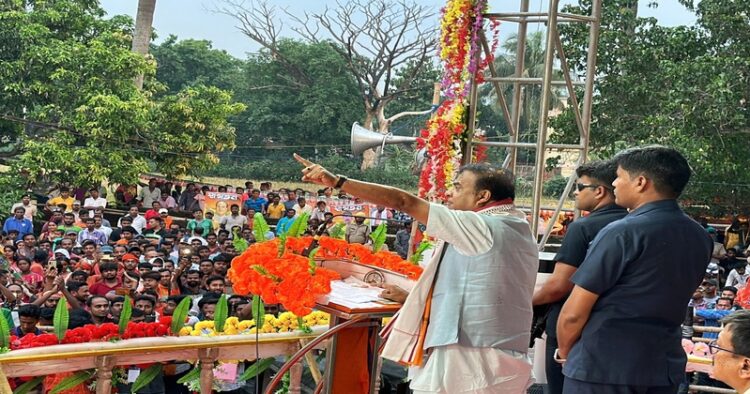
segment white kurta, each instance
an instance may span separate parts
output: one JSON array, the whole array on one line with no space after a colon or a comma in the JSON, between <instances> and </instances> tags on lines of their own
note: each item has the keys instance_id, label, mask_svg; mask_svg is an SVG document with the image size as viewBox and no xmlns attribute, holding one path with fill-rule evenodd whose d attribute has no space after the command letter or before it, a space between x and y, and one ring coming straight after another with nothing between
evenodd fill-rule
<instances>
[{"instance_id":1,"label":"white kurta","mask_svg":"<svg viewBox=\"0 0 750 394\"><path fill-rule=\"evenodd\" d=\"M517 394L525 393L532 382L531 364L525 353L489 348L466 347L456 344L431 348L428 352L424 367L411 367L409 373L411 380L410 388L417 394L428 393L443 393L447 394L462 393L488 394L492 393ZM486 223L476 215L465 215L440 207L430 210L426 232L450 243L458 250L471 254L483 253L492 247L493 241ZM523 215L520 211L498 208L489 208L484 214Z\"/></svg>"}]
</instances>

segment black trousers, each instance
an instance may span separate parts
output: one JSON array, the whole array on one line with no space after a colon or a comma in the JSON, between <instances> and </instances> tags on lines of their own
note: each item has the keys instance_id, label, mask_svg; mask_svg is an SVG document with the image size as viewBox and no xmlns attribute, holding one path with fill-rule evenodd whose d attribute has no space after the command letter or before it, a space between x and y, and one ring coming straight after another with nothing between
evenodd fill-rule
<instances>
[{"instance_id":1,"label":"black trousers","mask_svg":"<svg viewBox=\"0 0 750 394\"><path fill-rule=\"evenodd\" d=\"M605 384L586 382L566 377L565 380L563 393L566 394L674 394L678 392L679 384L671 386L637 386L610 384Z\"/></svg>"},{"instance_id":2,"label":"black trousers","mask_svg":"<svg viewBox=\"0 0 750 394\"><path fill-rule=\"evenodd\" d=\"M563 394L564 375L562 373L562 364L557 363L554 359L554 353L558 345L556 337L547 336L546 341L546 353L545 368L547 383L545 394Z\"/></svg>"}]
</instances>

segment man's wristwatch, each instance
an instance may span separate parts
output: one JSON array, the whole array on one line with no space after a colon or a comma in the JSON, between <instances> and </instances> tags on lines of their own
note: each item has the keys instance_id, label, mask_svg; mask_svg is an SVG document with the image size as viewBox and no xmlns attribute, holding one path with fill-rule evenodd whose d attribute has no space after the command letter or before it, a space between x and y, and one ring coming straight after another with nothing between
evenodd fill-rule
<instances>
[{"instance_id":1,"label":"man's wristwatch","mask_svg":"<svg viewBox=\"0 0 750 394\"><path fill-rule=\"evenodd\" d=\"M338 179L334 187L336 189L340 189L347 180L348 180L345 176L341 175L337 175L338 177Z\"/></svg>"},{"instance_id":2,"label":"man's wristwatch","mask_svg":"<svg viewBox=\"0 0 750 394\"><path fill-rule=\"evenodd\" d=\"M567 359L565 358L560 358L559 355L559 348L556 348L553 357L554 361L561 364L565 363Z\"/></svg>"}]
</instances>

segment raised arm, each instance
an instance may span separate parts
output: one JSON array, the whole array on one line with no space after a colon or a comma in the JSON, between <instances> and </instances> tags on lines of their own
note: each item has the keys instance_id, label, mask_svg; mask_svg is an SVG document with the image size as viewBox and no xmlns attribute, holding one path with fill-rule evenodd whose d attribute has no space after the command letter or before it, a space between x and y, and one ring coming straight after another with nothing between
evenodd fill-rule
<instances>
[{"instance_id":1,"label":"raised arm","mask_svg":"<svg viewBox=\"0 0 750 394\"><path fill-rule=\"evenodd\" d=\"M427 223L430 206L428 202L410 193L393 187L359 181L347 178L342 184L337 184L342 180L341 176L333 174L321 166L294 154L295 159L304 166L302 180L328 187L338 187L346 193L377 205L381 205L407 213L421 223Z\"/></svg>"}]
</instances>

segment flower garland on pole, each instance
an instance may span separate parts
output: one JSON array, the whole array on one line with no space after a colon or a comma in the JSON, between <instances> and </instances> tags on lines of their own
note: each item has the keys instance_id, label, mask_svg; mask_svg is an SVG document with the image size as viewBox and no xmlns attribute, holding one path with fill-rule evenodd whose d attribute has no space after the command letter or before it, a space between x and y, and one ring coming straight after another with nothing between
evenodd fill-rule
<instances>
[{"instance_id":1,"label":"flower garland on pole","mask_svg":"<svg viewBox=\"0 0 750 394\"><path fill-rule=\"evenodd\" d=\"M462 160L462 144L467 138L467 118L469 105L468 100L472 85L483 81L483 72L492 62L492 56L482 58L479 32L483 27L484 20L483 15L487 8L487 0L449 0L442 10L440 48L439 54L443 65L442 93L445 99L438 108L436 114L428 121L426 126L420 133L418 144L419 149L425 148L428 159L421 172L419 184L419 197L437 200L444 200L447 192L452 186L452 180ZM492 53L496 50L499 22L490 21L493 32ZM482 157L481 151L476 157Z\"/></svg>"}]
</instances>

